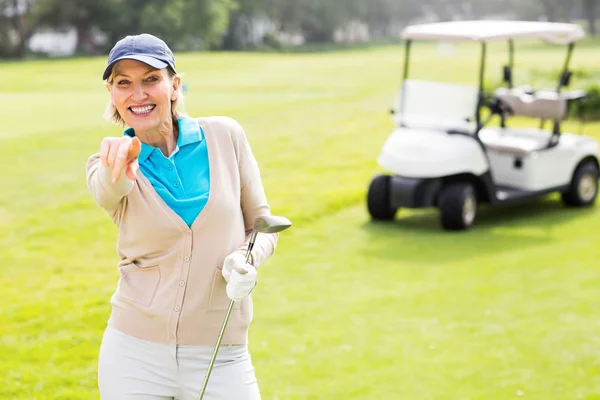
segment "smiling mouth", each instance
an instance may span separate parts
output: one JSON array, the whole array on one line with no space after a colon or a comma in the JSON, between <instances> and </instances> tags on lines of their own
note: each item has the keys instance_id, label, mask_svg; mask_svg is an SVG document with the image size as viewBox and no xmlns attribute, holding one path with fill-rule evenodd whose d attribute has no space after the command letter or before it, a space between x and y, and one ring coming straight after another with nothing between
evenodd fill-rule
<instances>
[{"instance_id":1,"label":"smiling mouth","mask_svg":"<svg viewBox=\"0 0 600 400\"><path fill-rule=\"evenodd\" d=\"M138 115L143 115L148 114L157 106L155 105L147 105L149 106L137 107L129 107L129 109L133 114Z\"/></svg>"}]
</instances>

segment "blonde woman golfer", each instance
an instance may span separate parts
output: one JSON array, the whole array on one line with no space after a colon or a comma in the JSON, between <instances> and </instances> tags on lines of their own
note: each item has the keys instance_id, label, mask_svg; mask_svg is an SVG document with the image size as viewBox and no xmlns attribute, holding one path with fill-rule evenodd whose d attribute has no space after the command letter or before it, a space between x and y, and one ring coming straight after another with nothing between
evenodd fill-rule
<instances>
[{"instance_id":1,"label":"blonde woman golfer","mask_svg":"<svg viewBox=\"0 0 600 400\"><path fill-rule=\"evenodd\" d=\"M197 399L230 299L235 302L204 399L255 400L261 397L248 349L248 331L253 315L251 292L256 283L257 269L275 251L278 234L262 234L257 237L249 263L245 262L245 251L255 217L270 215L270 208L264 192L258 167L242 127L233 119L226 117L191 118L178 111L177 104L182 101L181 78L176 72L174 56L166 43L153 35L144 34L122 38L111 50L103 77L111 96L107 112L112 121L126 129L122 136L103 138L98 153L91 155L87 164L87 183L94 199L110 216L118 229L119 281L111 300L112 310L99 350L98 381L101 400L138 400Z\"/></svg>"}]
</instances>

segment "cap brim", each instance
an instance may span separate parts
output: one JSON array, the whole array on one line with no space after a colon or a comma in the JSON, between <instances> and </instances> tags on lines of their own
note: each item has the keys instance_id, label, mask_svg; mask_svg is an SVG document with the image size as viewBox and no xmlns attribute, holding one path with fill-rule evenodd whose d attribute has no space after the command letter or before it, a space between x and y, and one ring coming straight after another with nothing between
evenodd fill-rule
<instances>
[{"instance_id":1,"label":"cap brim","mask_svg":"<svg viewBox=\"0 0 600 400\"><path fill-rule=\"evenodd\" d=\"M165 62L149 56L143 55L128 55L119 58L115 60L109 65L108 65L103 74L102 80L106 80L109 77L113 67L117 62L125 59L136 60L144 63L152 67L157 69L161 69L170 65Z\"/></svg>"}]
</instances>

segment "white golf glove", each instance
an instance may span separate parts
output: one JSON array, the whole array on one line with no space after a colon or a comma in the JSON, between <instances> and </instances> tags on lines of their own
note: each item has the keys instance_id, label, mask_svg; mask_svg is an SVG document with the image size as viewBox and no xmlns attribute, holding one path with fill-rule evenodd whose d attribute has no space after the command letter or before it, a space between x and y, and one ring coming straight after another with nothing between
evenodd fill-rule
<instances>
[{"instance_id":1,"label":"white golf glove","mask_svg":"<svg viewBox=\"0 0 600 400\"><path fill-rule=\"evenodd\" d=\"M222 270L222 274L227 283L226 288L227 296L231 299L237 302L242 300L250 294L256 284L257 276L257 270L250 264L245 262L245 257L239 253L233 253L225 259Z\"/></svg>"}]
</instances>

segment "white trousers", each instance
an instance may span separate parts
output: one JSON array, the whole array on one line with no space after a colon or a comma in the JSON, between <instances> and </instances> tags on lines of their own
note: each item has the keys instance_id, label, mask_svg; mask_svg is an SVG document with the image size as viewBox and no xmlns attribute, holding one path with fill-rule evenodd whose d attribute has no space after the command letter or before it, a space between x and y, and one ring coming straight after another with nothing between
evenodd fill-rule
<instances>
[{"instance_id":1,"label":"white trousers","mask_svg":"<svg viewBox=\"0 0 600 400\"><path fill-rule=\"evenodd\" d=\"M192 346L156 343L139 339L125 334L111 327L106 328L100 349L98 364L98 383L101 400L197 400L214 350L214 346ZM260 400L260 394L251 359L246 345L221 345L204 396L204 400Z\"/></svg>"}]
</instances>

